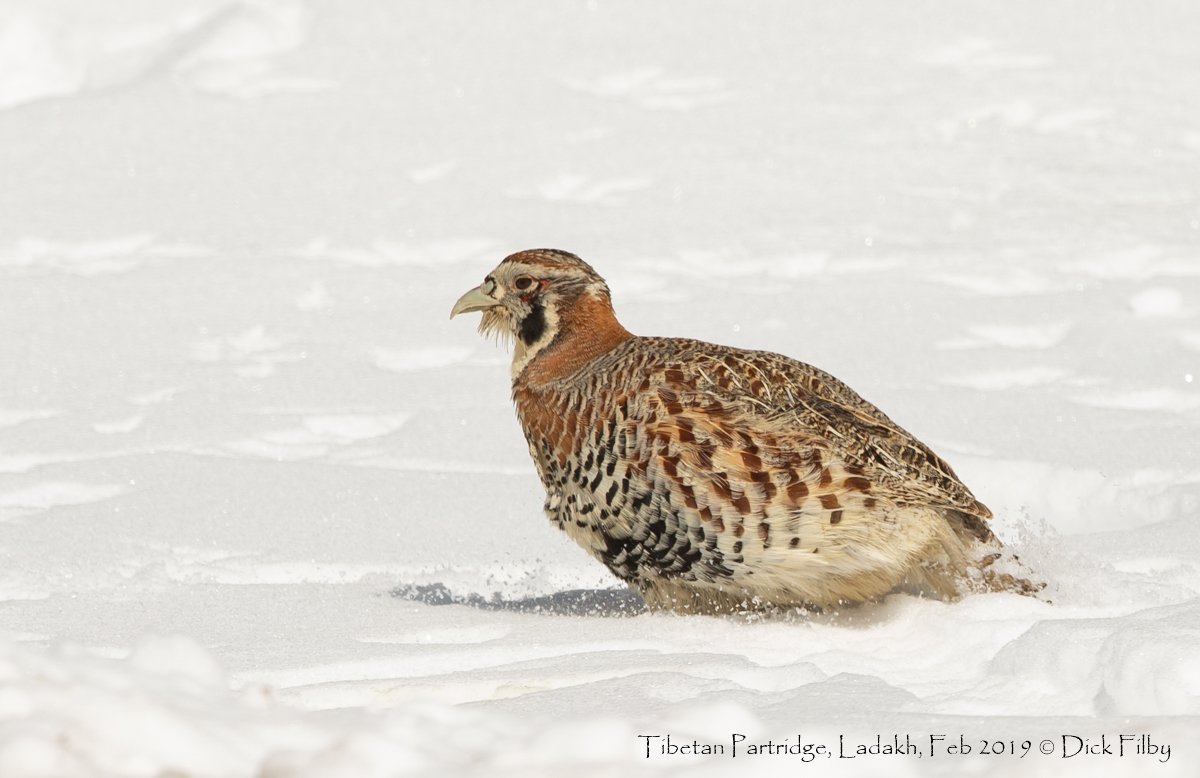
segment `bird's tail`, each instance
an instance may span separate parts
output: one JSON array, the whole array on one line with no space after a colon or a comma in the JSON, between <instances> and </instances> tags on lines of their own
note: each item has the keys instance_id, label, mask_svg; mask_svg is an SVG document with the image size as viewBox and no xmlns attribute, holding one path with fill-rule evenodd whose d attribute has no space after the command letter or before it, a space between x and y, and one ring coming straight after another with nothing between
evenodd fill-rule
<instances>
[{"instance_id":1,"label":"bird's tail","mask_svg":"<svg viewBox=\"0 0 1200 778\"><path fill-rule=\"evenodd\" d=\"M965 512L951 510L946 513L947 521L964 546L968 557L967 574L968 591L1013 592L1034 597L1045 588L1046 584L1035 579L1031 570L1014 554L1005 548L982 517Z\"/></svg>"},{"instance_id":2,"label":"bird's tail","mask_svg":"<svg viewBox=\"0 0 1200 778\"><path fill-rule=\"evenodd\" d=\"M1028 596L1038 596L1046 587L1046 582L1038 580L1024 563L1013 553L997 546L983 555L969 572L968 580L971 590L989 592L1012 592Z\"/></svg>"},{"instance_id":3,"label":"bird's tail","mask_svg":"<svg viewBox=\"0 0 1200 778\"><path fill-rule=\"evenodd\" d=\"M958 511L946 511L944 527L920 562L908 571L900 590L953 601L966 594L989 592L1013 592L1028 596L1036 596L1046 587L1018 557L1002 545L981 517Z\"/></svg>"}]
</instances>

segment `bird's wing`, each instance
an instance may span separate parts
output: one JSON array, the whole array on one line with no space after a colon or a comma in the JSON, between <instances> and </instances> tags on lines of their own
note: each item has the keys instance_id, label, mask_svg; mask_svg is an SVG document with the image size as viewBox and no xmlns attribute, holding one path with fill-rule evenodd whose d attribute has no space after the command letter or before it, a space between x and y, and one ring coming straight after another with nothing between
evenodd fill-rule
<instances>
[{"instance_id":1,"label":"bird's wing","mask_svg":"<svg viewBox=\"0 0 1200 778\"><path fill-rule=\"evenodd\" d=\"M985 523L991 515L939 456L840 381L812 367L780 355L698 345L706 348L687 348L686 358L668 360L647 403L646 429L658 466L681 484L684 497L698 505L710 500L725 500L745 515L816 510L837 521L835 511L849 507L870 511L880 499L896 505L924 505L942 509L968 533L986 541L992 537ZM682 469L688 478L670 475Z\"/></svg>"}]
</instances>

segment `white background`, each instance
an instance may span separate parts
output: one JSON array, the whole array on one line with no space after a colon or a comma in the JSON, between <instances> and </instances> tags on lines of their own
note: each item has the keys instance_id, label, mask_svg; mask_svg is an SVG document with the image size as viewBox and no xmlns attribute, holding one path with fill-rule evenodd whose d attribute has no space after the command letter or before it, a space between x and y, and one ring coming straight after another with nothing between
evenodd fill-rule
<instances>
[{"instance_id":1,"label":"white background","mask_svg":"<svg viewBox=\"0 0 1200 778\"><path fill-rule=\"evenodd\" d=\"M864 775L1197 775L1200 726L1200 443L1200 7L1192 2L755 2L423 3L314 0L3 0L0 4L0 776L324 776L729 773ZM1046 601L996 594L945 604L899 596L840 614L766 621L574 612L558 592L618 585L541 516L542 495L509 403L507 354L446 314L507 253L538 245L576 251L608 278L620 318L633 332L687 336L786 353L835 373L943 454L995 515L995 529L1049 584ZM898 734L1031 740L1036 753L1015 757L709 760L645 755L639 733L725 744L735 731L750 738L866 742ZM1062 756L1063 737L1150 733L1172 756Z\"/></svg>"}]
</instances>

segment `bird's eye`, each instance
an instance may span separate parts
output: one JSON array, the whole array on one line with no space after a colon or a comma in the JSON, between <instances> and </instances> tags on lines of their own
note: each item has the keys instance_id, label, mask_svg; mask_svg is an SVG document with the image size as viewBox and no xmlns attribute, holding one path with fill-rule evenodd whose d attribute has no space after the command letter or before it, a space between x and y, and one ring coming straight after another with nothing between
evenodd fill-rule
<instances>
[{"instance_id":1,"label":"bird's eye","mask_svg":"<svg viewBox=\"0 0 1200 778\"><path fill-rule=\"evenodd\" d=\"M528 276L519 276L513 283L513 287L518 291L527 291L534 285L534 279Z\"/></svg>"}]
</instances>

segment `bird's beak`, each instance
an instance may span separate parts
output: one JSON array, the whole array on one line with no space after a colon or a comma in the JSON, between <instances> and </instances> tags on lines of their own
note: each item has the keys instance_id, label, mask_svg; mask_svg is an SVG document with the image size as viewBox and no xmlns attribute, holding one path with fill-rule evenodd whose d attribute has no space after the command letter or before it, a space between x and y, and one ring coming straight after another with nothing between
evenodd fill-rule
<instances>
[{"instance_id":1,"label":"bird's beak","mask_svg":"<svg viewBox=\"0 0 1200 778\"><path fill-rule=\"evenodd\" d=\"M485 280L484 284L465 293L454 305L450 314L450 319L463 313L485 310L500 305L499 301L489 293L495 290L495 282Z\"/></svg>"}]
</instances>

